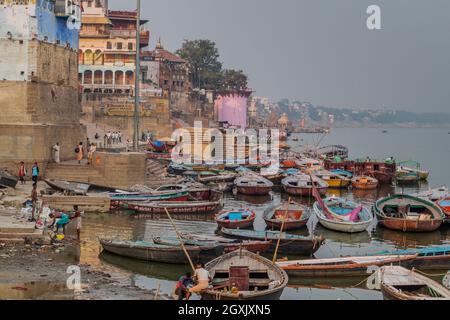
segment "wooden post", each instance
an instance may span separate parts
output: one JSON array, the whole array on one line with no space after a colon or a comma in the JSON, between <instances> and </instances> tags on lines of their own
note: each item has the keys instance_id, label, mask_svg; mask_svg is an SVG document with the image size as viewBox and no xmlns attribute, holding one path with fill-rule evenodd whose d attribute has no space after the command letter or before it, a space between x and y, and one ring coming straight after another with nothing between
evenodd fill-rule
<instances>
[{"instance_id":1,"label":"wooden post","mask_svg":"<svg viewBox=\"0 0 450 320\"><path fill-rule=\"evenodd\" d=\"M289 206L291 201L291 197L289 197L288 201L284 218L280 231L277 243L275 250L273 259L272 261L273 265L275 265L277 257L278 249L281 241L281 237L283 232L286 220L288 216Z\"/></svg>"},{"instance_id":2,"label":"wooden post","mask_svg":"<svg viewBox=\"0 0 450 320\"><path fill-rule=\"evenodd\" d=\"M164 208L166 212L167 216L168 216L180 242L182 248L188 260L193 271L195 272L195 267L192 261L190 256L185 247L184 242L178 230L175 225L175 224L168 211L167 208Z\"/></svg>"}]
</instances>

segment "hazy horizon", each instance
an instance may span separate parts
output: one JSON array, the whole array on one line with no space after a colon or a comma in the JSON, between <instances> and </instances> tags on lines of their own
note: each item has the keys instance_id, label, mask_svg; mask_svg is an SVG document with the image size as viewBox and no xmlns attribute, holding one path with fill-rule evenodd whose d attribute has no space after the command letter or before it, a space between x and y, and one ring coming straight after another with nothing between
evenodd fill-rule
<instances>
[{"instance_id":1,"label":"hazy horizon","mask_svg":"<svg viewBox=\"0 0 450 320\"><path fill-rule=\"evenodd\" d=\"M225 68L242 69L249 77L249 84L257 96L268 96L273 102L285 98L292 100L308 101L317 106L375 109L390 109L419 112L445 112L449 111L450 91L450 42L448 38L450 30L450 0L435 0L431 3L419 0L343 0L330 2L326 0L226 0L170 0L158 1L142 0L142 18L148 19L151 32L151 49L160 36L163 44L169 50L174 51L180 47L184 39L209 39L216 42ZM366 26L366 8L374 3L381 7L382 30L369 31ZM124 3L118 0L110 0L111 9L135 10L135 1Z\"/></svg>"}]
</instances>

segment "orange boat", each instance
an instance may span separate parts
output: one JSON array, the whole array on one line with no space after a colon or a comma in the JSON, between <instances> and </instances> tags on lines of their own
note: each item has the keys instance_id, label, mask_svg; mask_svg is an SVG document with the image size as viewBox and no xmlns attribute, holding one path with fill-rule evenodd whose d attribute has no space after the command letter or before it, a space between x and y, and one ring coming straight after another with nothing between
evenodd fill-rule
<instances>
[{"instance_id":1,"label":"orange boat","mask_svg":"<svg viewBox=\"0 0 450 320\"><path fill-rule=\"evenodd\" d=\"M372 190L377 188L379 183L378 184L378 180L372 177L366 176L357 176L352 179L351 184L352 182L352 187L356 189L367 190Z\"/></svg>"}]
</instances>

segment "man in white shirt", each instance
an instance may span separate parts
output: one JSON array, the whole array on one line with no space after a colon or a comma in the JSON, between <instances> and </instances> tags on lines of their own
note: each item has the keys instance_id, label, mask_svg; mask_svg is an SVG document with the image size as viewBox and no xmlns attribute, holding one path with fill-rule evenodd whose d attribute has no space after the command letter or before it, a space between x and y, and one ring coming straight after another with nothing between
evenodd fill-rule
<instances>
[{"instance_id":1,"label":"man in white shirt","mask_svg":"<svg viewBox=\"0 0 450 320\"><path fill-rule=\"evenodd\" d=\"M211 277L208 271L204 268L204 264L199 262L196 266L195 275L194 273L194 278L197 283L193 288L189 289L190 294L191 293L198 293L208 288L209 286L209 282L211 281Z\"/></svg>"}]
</instances>

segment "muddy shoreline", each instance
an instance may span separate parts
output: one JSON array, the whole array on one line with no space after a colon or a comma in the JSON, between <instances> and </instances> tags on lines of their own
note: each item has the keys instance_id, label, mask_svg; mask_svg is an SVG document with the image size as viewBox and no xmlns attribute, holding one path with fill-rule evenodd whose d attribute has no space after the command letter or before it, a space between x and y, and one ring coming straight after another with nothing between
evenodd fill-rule
<instances>
[{"instance_id":1,"label":"muddy shoreline","mask_svg":"<svg viewBox=\"0 0 450 320\"><path fill-rule=\"evenodd\" d=\"M113 273L103 271L86 264L76 264L67 260L64 251L73 244L62 246L6 245L0 245L0 300L5 299L69 300L168 300L169 296L156 294L155 290L148 291L132 285L130 281ZM67 272L69 266L79 266L81 273L81 288L77 290L69 290L66 285L67 280L72 274Z\"/></svg>"}]
</instances>

